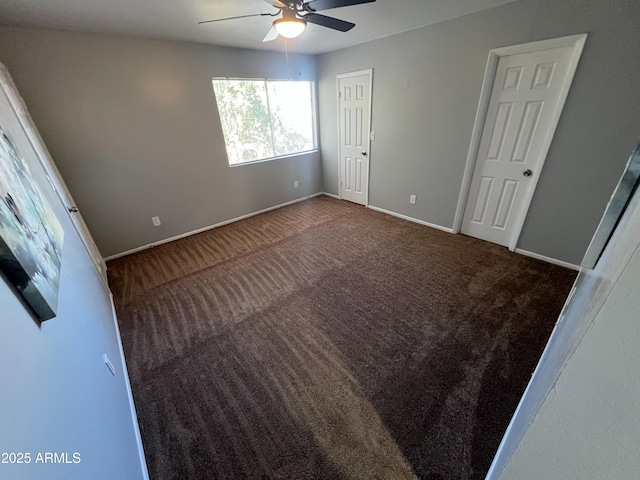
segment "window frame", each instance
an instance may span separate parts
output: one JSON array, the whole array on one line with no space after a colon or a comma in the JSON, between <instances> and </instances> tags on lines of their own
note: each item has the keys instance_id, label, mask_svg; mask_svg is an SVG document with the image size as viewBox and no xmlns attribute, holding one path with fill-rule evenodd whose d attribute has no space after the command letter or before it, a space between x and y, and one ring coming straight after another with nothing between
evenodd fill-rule
<instances>
[{"instance_id":1,"label":"window frame","mask_svg":"<svg viewBox=\"0 0 640 480\"><path fill-rule=\"evenodd\" d=\"M318 131L317 87L317 83L315 80L305 79L296 80L279 78L239 77L211 77L211 86L218 116L223 135L223 139L225 146L225 154L227 161L227 165L232 168L259 163L269 162L275 160L284 159L319 152L318 145L319 138ZM310 89L312 116L312 140L314 147L311 149L293 153L263 158L254 160L242 161L232 164L229 161L229 156L227 150L226 138L224 136L224 130L223 123L218 105L218 101L213 83L220 80L233 81L246 81L265 82L265 87L270 82L305 82L310 84Z\"/></svg>"}]
</instances>

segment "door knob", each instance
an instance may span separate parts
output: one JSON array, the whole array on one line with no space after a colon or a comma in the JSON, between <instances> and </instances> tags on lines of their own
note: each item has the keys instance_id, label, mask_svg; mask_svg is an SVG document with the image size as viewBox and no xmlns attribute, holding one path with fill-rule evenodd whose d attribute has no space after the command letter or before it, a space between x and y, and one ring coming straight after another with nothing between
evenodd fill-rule
<instances>
[{"instance_id":1,"label":"door knob","mask_svg":"<svg viewBox=\"0 0 640 480\"><path fill-rule=\"evenodd\" d=\"M80 210L77 207L73 206L67 208L70 213L76 213Z\"/></svg>"},{"instance_id":2,"label":"door knob","mask_svg":"<svg viewBox=\"0 0 640 480\"><path fill-rule=\"evenodd\" d=\"M367 152L361 152L361 155L366 156L367 156Z\"/></svg>"},{"instance_id":3,"label":"door knob","mask_svg":"<svg viewBox=\"0 0 640 480\"><path fill-rule=\"evenodd\" d=\"M523 174L526 177L530 177L532 174L533 173L532 170L528 169L524 171Z\"/></svg>"}]
</instances>

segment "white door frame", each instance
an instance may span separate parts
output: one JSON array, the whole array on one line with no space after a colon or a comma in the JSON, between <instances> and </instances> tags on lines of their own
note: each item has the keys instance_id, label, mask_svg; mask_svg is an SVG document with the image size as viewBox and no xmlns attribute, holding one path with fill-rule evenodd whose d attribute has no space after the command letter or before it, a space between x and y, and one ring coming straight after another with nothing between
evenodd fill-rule
<instances>
[{"instance_id":1,"label":"white door frame","mask_svg":"<svg viewBox=\"0 0 640 480\"><path fill-rule=\"evenodd\" d=\"M522 215L516 219L512 236L508 247L511 252L515 250L543 167L562 112L587 38L587 34L581 34L564 37L528 43L520 45L497 48L490 51L484 78L474 125L458 202L454 219L453 233L460 233L465 209L473 176L477 156L488 109L495 76L500 57L562 47L574 47L567 73L567 79L562 86L558 100L558 105L550 121L550 127L542 145L542 157L538 168L531 178L531 186L525 196Z\"/></svg>"},{"instance_id":2,"label":"white door frame","mask_svg":"<svg viewBox=\"0 0 640 480\"><path fill-rule=\"evenodd\" d=\"M341 148L340 141L340 124L341 120L340 109L340 80L344 78L369 74L369 112L367 120L367 126L366 130L367 134L366 147L366 151L368 156L366 172L367 180L365 187L365 207L369 206L369 193L371 154L370 146L371 138L372 99L373 95L372 85L373 73L373 68L356 71L336 75L336 94L337 116L338 150L338 197L342 200L341 187L342 183L340 163L341 160L340 155Z\"/></svg>"},{"instance_id":3,"label":"white door frame","mask_svg":"<svg viewBox=\"0 0 640 480\"><path fill-rule=\"evenodd\" d=\"M77 213L71 213L71 209L77 209L75 203L47 149L6 67L0 62L0 85L4 90L11 105L44 171L51 187L67 210L67 214L78 235L106 285L107 285L106 264L91 236L83 218Z\"/></svg>"}]
</instances>

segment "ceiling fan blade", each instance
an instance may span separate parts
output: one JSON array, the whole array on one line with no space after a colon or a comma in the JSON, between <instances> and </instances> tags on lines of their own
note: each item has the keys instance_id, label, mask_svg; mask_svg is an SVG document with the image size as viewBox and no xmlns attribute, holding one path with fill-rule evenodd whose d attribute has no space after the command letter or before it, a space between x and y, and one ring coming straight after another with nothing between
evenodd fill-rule
<instances>
[{"instance_id":1,"label":"ceiling fan blade","mask_svg":"<svg viewBox=\"0 0 640 480\"><path fill-rule=\"evenodd\" d=\"M263 16L274 16L278 13L274 14L264 13L258 13L260 14L255 14L236 16L210 20L203 21L199 21L198 24L203 24L216 22L236 19L252 17Z\"/></svg>"},{"instance_id":2,"label":"ceiling fan blade","mask_svg":"<svg viewBox=\"0 0 640 480\"><path fill-rule=\"evenodd\" d=\"M288 5L284 2L280 0L263 0L267 3L275 7L280 9L283 8L288 8Z\"/></svg>"},{"instance_id":3,"label":"ceiling fan blade","mask_svg":"<svg viewBox=\"0 0 640 480\"><path fill-rule=\"evenodd\" d=\"M343 32L346 32L352 29L355 25L354 23L348 22L335 18L315 13L311 13L304 16L307 22L315 24Z\"/></svg>"},{"instance_id":4,"label":"ceiling fan blade","mask_svg":"<svg viewBox=\"0 0 640 480\"><path fill-rule=\"evenodd\" d=\"M272 26L270 30L267 33L262 42L267 42L275 40L279 35L276 29Z\"/></svg>"},{"instance_id":5,"label":"ceiling fan blade","mask_svg":"<svg viewBox=\"0 0 640 480\"><path fill-rule=\"evenodd\" d=\"M375 2L377 0L312 0L305 4L305 6L308 6L311 11L319 11L331 9L362 4Z\"/></svg>"}]
</instances>

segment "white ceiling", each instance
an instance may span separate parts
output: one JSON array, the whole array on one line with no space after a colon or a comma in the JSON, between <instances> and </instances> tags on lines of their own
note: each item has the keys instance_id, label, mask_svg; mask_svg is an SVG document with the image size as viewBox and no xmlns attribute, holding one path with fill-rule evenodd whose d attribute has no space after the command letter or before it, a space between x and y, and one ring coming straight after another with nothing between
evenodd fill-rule
<instances>
[{"instance_id":1,"label":"white ceiling","mask_svg":"<svg viewBox=\"0 0 640 480\"><path fill-rule=\"evenodd\" d=\"M278 10L261 0L1 0L0 5L0 23L6 25L41 27L55 29L170 39L254 49L284 50L283 39L263 44L262 39L271 26L272 17L253 17L197 26L197 21L232 16L259 13L274 13ZM288 51L316 54L335 50L505 4L516 0L378 0L374 3L325 11L321 13L356 23L356 27L346 34L311 24L299 39L289 41Z\"/></svg>"}]
</instances>

